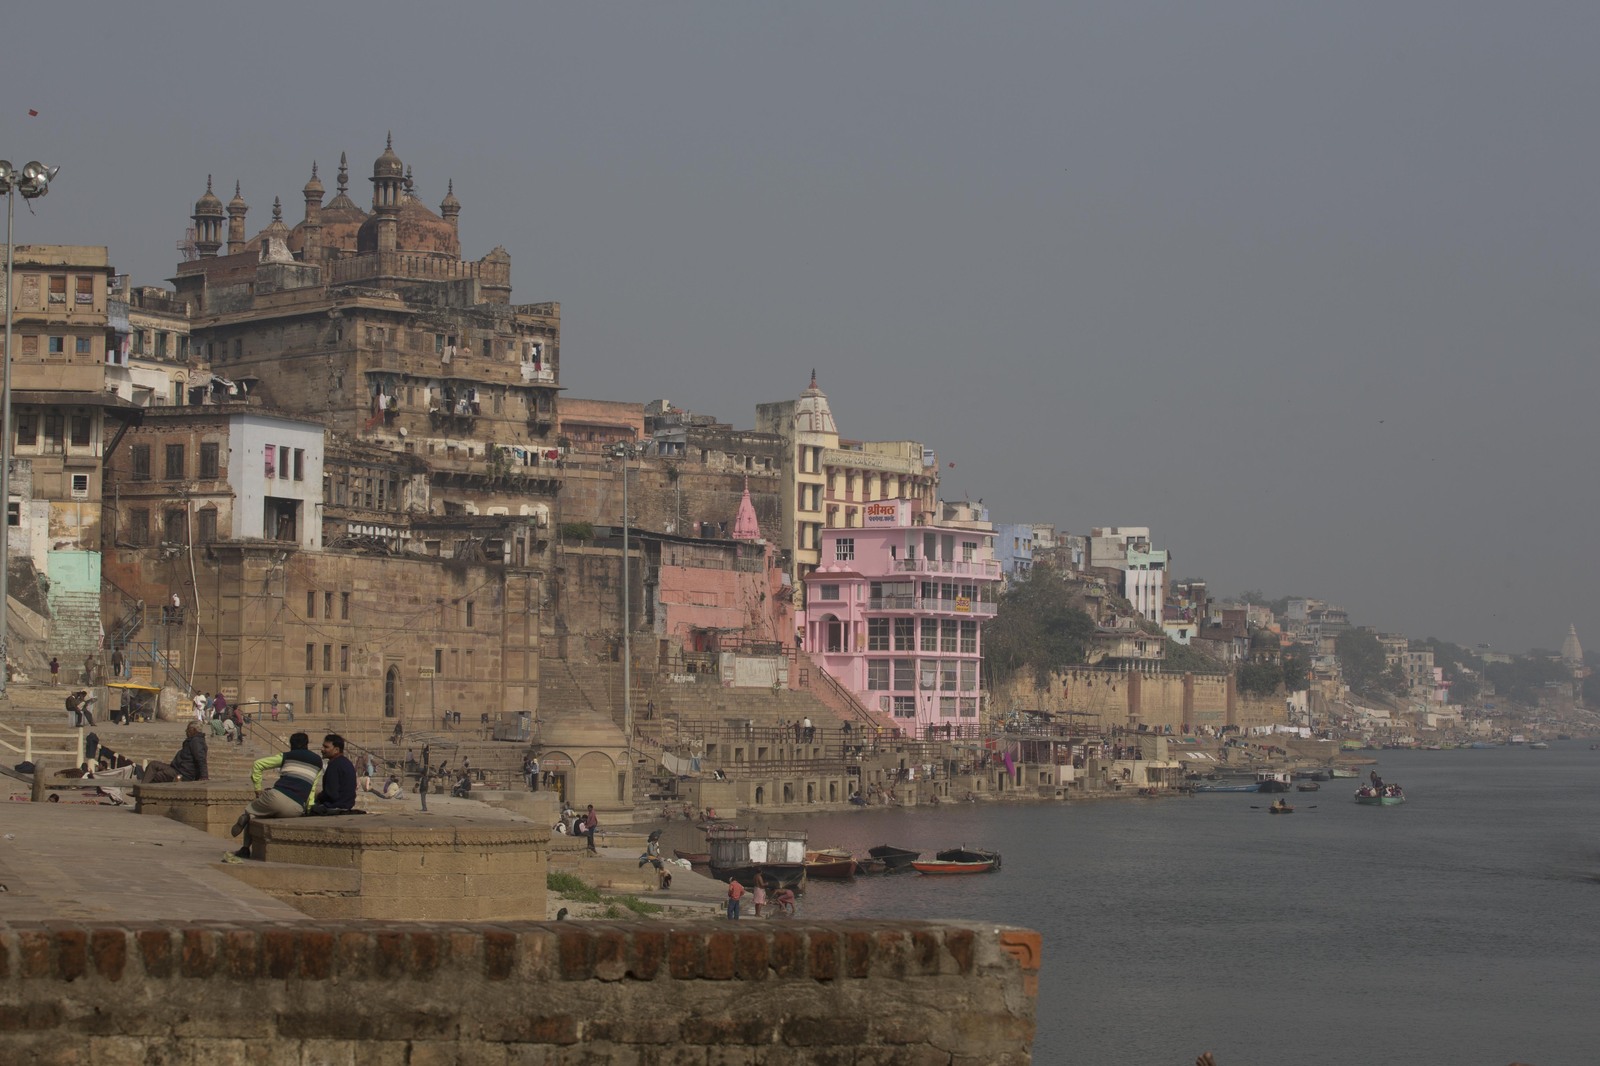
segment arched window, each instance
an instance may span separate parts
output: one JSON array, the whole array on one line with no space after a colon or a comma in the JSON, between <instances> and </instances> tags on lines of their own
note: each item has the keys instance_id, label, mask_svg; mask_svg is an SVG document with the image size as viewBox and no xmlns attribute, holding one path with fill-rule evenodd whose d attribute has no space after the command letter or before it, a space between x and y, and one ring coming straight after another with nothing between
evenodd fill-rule
<instances>
[{"instance_id":1,"label":"arched window","mask_svg":"<svg viewBox=\"0 0 1600 1066\"><path fill-rule=\"evenodd\" d=\"M384 717L393 718L397 717L398 680L398 667L391 666L386 673L384 684Z\"/></svg>"}]
</instances>

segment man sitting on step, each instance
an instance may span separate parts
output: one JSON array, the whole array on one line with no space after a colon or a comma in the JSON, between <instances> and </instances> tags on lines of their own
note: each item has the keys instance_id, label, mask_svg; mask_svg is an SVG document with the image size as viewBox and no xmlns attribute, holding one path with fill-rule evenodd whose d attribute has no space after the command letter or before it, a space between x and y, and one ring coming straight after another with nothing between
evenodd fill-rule
<instances>
[{"instance_id":1,"label":"man sitting on step","mask_svg":"<svg viewBox=\"0 0 1600 1066\"><path fill-rule=\"evenodd\" d=\"M252 769L252 783L259 793L234 823L230 833L236 837L246 833L252 818L290 818L303 816L322 770L322 758L309 750L309 736L303 732L296 732L290 736L290 751L257 760ZM270 789L261 790L264 770L279 767L281 773ZM241 858L250 858L250 844L247 837L245 842L235 854Z\"/></svg>"}]
</instances>

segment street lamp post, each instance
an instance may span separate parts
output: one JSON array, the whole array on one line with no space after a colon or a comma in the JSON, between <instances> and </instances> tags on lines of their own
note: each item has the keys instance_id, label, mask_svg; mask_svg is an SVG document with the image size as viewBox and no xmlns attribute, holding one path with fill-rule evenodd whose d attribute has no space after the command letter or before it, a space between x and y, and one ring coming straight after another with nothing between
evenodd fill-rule
<instances>
[{"instance_id":1,"label":"street lamp post","mask_svg":"<svg viewBox=\"0 0 1600 1066\"><path fill-rule=\"evenodd\" d=\"M634 450L630 444L620 443L613 446L612 453L622 464L623 499L622 595L622 625L624 664L624 712L625 758L624 783L630 794L619 798L625 801L631 800L633 763L632 752L633 718L631 700L631 641L629 529L631 522L629 503L629 472L628 461Z\"/></svg>"},{"instance_id":2,"label":"street lamp post","mask_svg":"<svg viewBox=\"0 0 1600 1066\"><path fill-rule=\"evenodd\" d=\"M11 400L12 339L14 304L14 252L13 233L14 203L17 192L30 201L44 196L59 167L49 167L32 160L18 173L9 161L0 159L0 188L7 200L4 333L3 368L0 372L0 501L4 506L4 516L0 518L0 699L6 696L8 687L9 545L10 514L9 487L13 439Z\"/></svg>"}]
</instances>

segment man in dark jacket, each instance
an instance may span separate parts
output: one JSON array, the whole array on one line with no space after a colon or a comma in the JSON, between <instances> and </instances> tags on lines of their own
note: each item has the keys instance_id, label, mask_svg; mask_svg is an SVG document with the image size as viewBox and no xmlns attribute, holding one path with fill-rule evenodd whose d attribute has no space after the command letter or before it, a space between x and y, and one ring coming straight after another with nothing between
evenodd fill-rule
<instances>
[{"instance_id":1,"label":"man in dark jacket","mask_svg":"<svg viewBox=\"0 0 1600 1066\"><path fill-rule=\"evenodd\" d=\"M152 760L145 766L142 781L147 784L161 783L175 781L203 781L208 779L208 751L205 737L199 723L191 722L186 728L186 737L179 751L168 764Z\"/></svg>"},{"instance_id":2,"label":"man in dark jacket","mask_svg":"<svg viewBox=\"0 0 1600 1066\"><path fill-rule=\"evenodd\" d=\"M353 764L344 754L345 742L343 737L337 734L327 734L324 739L321 751L326 762L322 777L322 786L310 811L312 815L321 815L354 809L357 795L357 775Z\"/></svg>"}]
</instances>

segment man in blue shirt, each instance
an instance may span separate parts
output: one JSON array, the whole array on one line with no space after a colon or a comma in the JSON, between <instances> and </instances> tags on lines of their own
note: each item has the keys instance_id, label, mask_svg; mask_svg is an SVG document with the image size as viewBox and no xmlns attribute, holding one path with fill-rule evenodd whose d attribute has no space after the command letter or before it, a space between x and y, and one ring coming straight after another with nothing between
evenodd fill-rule
<instances>
[{"instance_id":1,"label":"man in blue shirt","mask_svg":"<svg viewBox=\"0 0 1600 1066\"><path fill-rule=\"evenodd\" d=\"M357 776L353 763L344 755L345 739L339 734L327 734L324 739L321 751L323 758L327 760L323 771L322 786L309 812L314 815L332 814L354 809L357 796Z\"/></svg>"}]
</instances>

